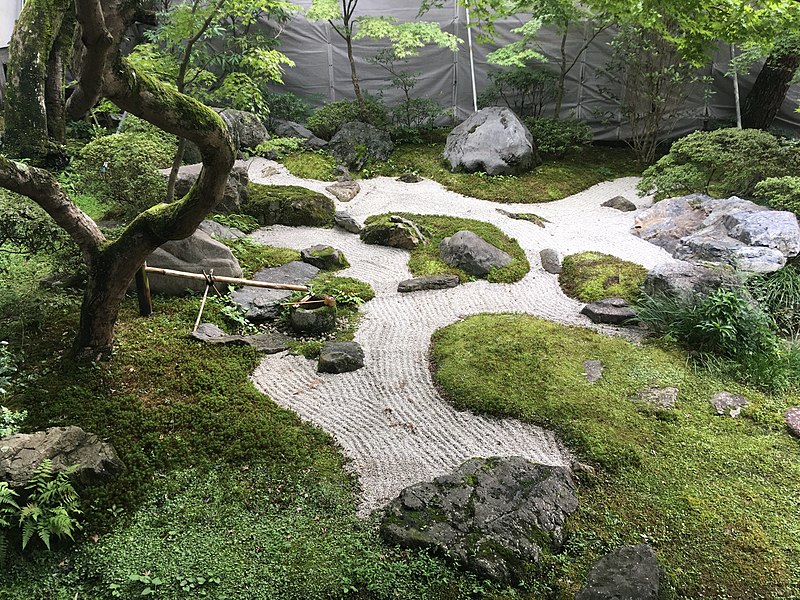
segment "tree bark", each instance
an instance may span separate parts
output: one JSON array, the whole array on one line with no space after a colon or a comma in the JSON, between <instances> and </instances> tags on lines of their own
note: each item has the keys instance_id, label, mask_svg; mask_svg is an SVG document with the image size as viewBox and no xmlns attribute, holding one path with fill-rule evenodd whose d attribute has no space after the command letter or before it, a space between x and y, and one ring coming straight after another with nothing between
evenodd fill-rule
<instances>
[{"instance_id":1,"label":"tree bark","mask_svg":"<svg viewBox=\"0 0 800 600\"><path fill-rule=\"evenodd\" d=\"M787 54L772 54L768 57L759 74L743 105L742 114L742 124L744 128L766 129L770 127L781 107L793 79L800 65L800 53L791 53Z\"/></svg>"},{"instance_id":2,"label":"tree bark","mask_svg":"<svg viewBox=\"0 0 800 600\"><path fill-rule=\"evenodd\" d=\"M50 139L60 144L64 143L66 138L65 87L65 67L69 60L76 24L73 10L68 10L64 17L58 34L54 40L49 56L47 70L47 77L45 89L45 104L48 134Z\"/></svg>"}]
</instances>

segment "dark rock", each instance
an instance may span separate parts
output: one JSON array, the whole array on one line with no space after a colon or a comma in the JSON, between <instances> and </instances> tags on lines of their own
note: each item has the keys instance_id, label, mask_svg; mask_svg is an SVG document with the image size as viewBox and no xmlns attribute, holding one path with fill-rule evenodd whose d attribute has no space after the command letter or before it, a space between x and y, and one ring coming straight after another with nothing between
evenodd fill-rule
<instances>
[{"instance_id":1,"label":"dark rock","mask_svg":"<svg viewBox=\"0 0 800 600\"><path fill-rule=\"evenodd\" d=\"M592 384L598 381L602 378L603 366L600 360L585 360L583 363L586 378L588 383Z\"/></svg>"},{"instance_id":2,"label":"dark rock","mask_svg":"<svg viewBox=\"0 0 800 600\"><path fill-rule=\"evenodd\" d=\"M216 205L215 210L224 213L235 213L240 212L241 206L248 200L248 186L249 178L246 165L243 161L237 161L230 173L220 202ZM176 180L175 197L180 198L187 194L196 181L202 168L201 162L180 167ZM164 169L160 171L167 180L170 174L170 169Z\"/></svg>"},{"instance_id":3,"label":"dark rock","mask_svg":"<svg viewBox=\"0 0 800 600\"><path fill-rule=\"evenodd\" d=\"M391 154L394 148L389 132L382 131L369 124L358 122L350 122L344 124L329 142L329 150L334 157L350 169L359 171L369 163L378 163L386 161Z\"/></svg>"},{"instance_id":4,"label":"dark rock","mask_svg":"<svg viewBox=\"0 0 800 600\"><path fill-rule=\"evenodd\" d=\"M718 415L727 415L733 418L737 417L743 409L750 403L744 396L732 394L726 391L722 391L714 394L710 400L712 406Z\"/></svg>"},{"instance_id":5,"label":"dark rock","mask_svg":"<svg viewBox=\"0 0 800 600\"><path fill-rule=\"evenodd\" d=\"M203 323L194 331L189 334L189 338L212 345L237 345L241 346L248 345L267 354L273 354L288 349L288 338L282 334L269 332L244 336L240 335L228 335L216 325L209 323Z\"/></svg>"},{"instance_id":6,"label":"dark rock","mask_svg":"<svg viewBox=\"0 0 800 600\"><path fill-rule=\"evenodd\" d=\"M322 194L309 189L297 186L289 186L250 184L248 202L242 206L242 211L256 219L261 226L277 224L292 226L324 227L332 225L334 221L335 205L333 200Z\"/></svg>"},{"instance_id":7,"label":"dark rock","mask_svg":"<svg viewBox=\"0 0 800 600\"><path fill-rule=\"evenodd\" d=\"M337 182L348 182L353 181L351 174L347 166L341 164L336 166L333 170L333 174Z\"/></svg>"},{"instance_id":8,"label":"dark rock","mask_svg":"<svg viewBox=\"0 0 800 600\"><path fill-rule=\"evenodd\" d=\"M230 131L237 149L240 150L248 148L254 148L263 142L269 139L269 135L265 127L257 115L253 113L226 108L215 108L227 125Z\"/></svg>"},{"instance_id":9,"label":"dark rock","mask_svg":"<svg viewBox=\"0 0 800 600\"><path fill-rule=\"evenodd\" d=\"M269 354L273 354L284 351L288 349L288 339L285 335L278 333L270 332L268 333L262 333L243 336L243 340L249 345L259 351Z\"/></svg>"},{"instance_id":10,"label":"dark rock","mask_svg":"<svg viewBox=\"0 0 800 600\"><path fill-rule=\"evenodd\" d=\"M46 459L51 459L55 472L61 472L74 465L79 465L73 476L80 482L86 484L94 484L110 479L126 468L110 444L102 441L96 435L86 432L76 425L66 427L55 427L29 434L17 434L2 438L0 442L0 481L5 481L13 488L22 488L27 484L37 467Z\"/></svg>"},{"instance_id":11,"label":"dark rock","mask_svg":"<svg viewBox=\"0 0 800 600\"><path fill-rule=\"evenodd\" d=\"M589 571L586 585L575 595L575 600L657 600L660 593L661 578L663 573L653 549L647 543L638 545L622 547L608 554L595 563Z\"/></svg>"},{"instance_id":12,"label":"dark rock","mask_svg":"<svg viewBox=\"0 0 800 600\"><path fill-rule=\"evenodd\" d=\"M597 323L616 325L621 325L626 324L637 316L625 300L621 298L609 298L587 304L580 312L587 316L592 322Z\"/></svg>"},{"instance_id":13,"label":"dark rock","mask_svg":"<svg viewBox=\"0 0 800 600\"><path fill-rule=\"evenodd\" d=\"M440 256L445 263L462 269L471 275L481 277L488 275L494 269L505 267L513 261L512 257L503 251L487 242L471 231L462 230L447 238L443 239L440 245Z\"/></svg>"},{"instance_id":14,"label":"dark rock","mask_svg":"<svg viewBox=\"0 0 800 600\"><path fill-rule=\"evenodd\" d=\"M502 107L488 107L478 111L452 130L448 136L443 156L449 163L452 171L484 172L490 175L517 174L524 173L540 163L533 138L525 125L510 109Z\"/></svg>"},{"instance_id":15,"label":"dark rock","mask_svg":"<svg viewBox=\"0 0 800 600\"><path fill-rule=\"evenodd\" d=\"M334 225L343 229L351 233L358 234L361 232L362 228L360 224L350 215L343 211L336 211L334 217Z\"/></svg>"},{"instance_id":16,"label":"dark rock","mask_svg":"<svg viewBox=\"0 0 800 600\"><path fill-rule=\"evenodd\" d=\"M323 373L331 373L336 374L358 370L364 366L364 354L363 350L359 344L355 342L328 342L323 345L320 353L318 365L318 372Z\"/></svg>"},{"instance_id":17,"label":"dark rock","mask_svg":"<svg viewBox=\"0 0 800 600\"><path fill-rule=\"evenodd\" d=\"M387 220L376 220L364 226L360 234L362 241L368 244L382 245L410 250L427 241L416 224L399 216L392 216Z\"/></svg>"},{"instance_id":18,"label":"dark rock","mask_svg":"<svg viewBox=\"0 0 800 600\"><path fill-rule=\"evenodd\" d=\"M277 318L280 304L292 295L292 291L287 290L247 287L242 287L231 294L232 301L242 309L245 314L246 318L254 322L261 322ZM282 266L263 269L253 276L254 280L267 282L300 285L305 285L319 273L319 269L302 261L293 261Z\"/></svg>"},{"instance_id":19,"label":"dark rock","mask_svg":"<svg viewBox=\"0 0 800 600\"><path fill-rule=\"evenodd\" d=\"M786 424L790 432L795 436L800 437L800 407L792 407L786 411L784 416Z\"/></svg>"},{"instance_id":20,"label":"dark rock","mask_svg":"<svg viewBox=\"0 0 800 600\"><path fill-rule=\"evenodd\" d=\"M405 173L397 178L398 181L409 184L419 183L423 180L421 177L413 173Z\"/></svg>"},{"instance_id":21,"label":"dark rock","mask_svg":"<svg viewBox=\"0 0 800 600\"><path fill-rule=\"evenodd\" d=\"M413 548L429 548L462 564L481 575L503 583L515 583L525 578L529 564L540 560L543 550L558 551L563 543L565 521L577 508L576 486L568 469L537 464L519 457L501 458L471 458L451 474L407 487L388 505L381 527L381 533L390 543Z\"/></svg>"},{"instance_id":22,"label":"dark rock","mask_svg":"<svg viewBox=\"0 0 800 600\"><path fill-rule=\"evenodd\" d=\"M309 130L301 124L291 121L282 121L277 124L275 128L275 134L280 137L297 137L303 139L306 146L313 149L322 149L326 148L328 143L315 135Z\"/></svg>"},{"instance_id":23,"label":"dark rock","mask_svg":"<svg viewBox=\"0 0 800 600\"><path fill-rule=\"evenodd\" d=\"M626 198L622 196L615 196L602 204L601 206L606 207L612 208L624 212L628 212L638 210L635 204Z\"/></svg>"},{"instance_id":24,"label":"dark rock","mask_svg":"<svg viewBox=\"0 0 800 600\"><path fill-rule=\"evenodd\" d=\"M654 268L648 272L643 285L644 292L651 296L660 294L674 296L693 292L706 295L712 292L724 284L731 285L736 283L735 272L729 265L721 265L707 266L695 263L682 262L678 263L665 263Z\"/></svg>"},{"instance_id":25,"label":"dark rock","mask_svg":"<svg viewBox=\"0 0 800 600\"><path fill-rule=\"evenodd\" d=\"M307 305L292 306L290 310L290 326L295 332L316 335L328 332L334 329L336 322L336 310L335 306L326 305L321 302Z\"/></svg>"},{"instance_id":26,"label":"dark rock","mask_svg":"<svg viewBox=\"0 0 800 600\"><path fill-rule=\"evenodd\" d=\"M242 270L237 260L228 247L199 230L184 240L170 241L164 244L149 255L146 261L148 266L183 271L193 273L212 273L217 276L242 277ZM205 289L206 281L186 279L149 273L148 277L151 293L176 296L185 294L189 290L201 292ZM218 289L227 287L217 283Z\"/></svg>"},{"instance_id":27,"label":"dark rock","mask_svg":"<svg viewBox=\"0 0 800 600\"><path fill-rule=\"evenodd\" d=\"M239 229L226 226L212 220L203 220L198 227L199 230L204 232L213 237L222 240L231 240L246 237L246 234Z\"/></svg>"},{"instance_id":28,"label":"dark rock","mask_svg":"<svg viewBox=\"0 0 800 600\"><path fill-rule=\"evenodd\" d=\"M301 250L301 260L322 270L336 270L348 267L349 264L342 252L328 245L317 245Z\"/></svg>"},{"instance_id":29,"label":"dark rock","mask_svg":"<svg viewBox=\"0 0 800 600\"><path fill-rule=\"evenodd\" d=\"M456 287L460 282L458 275L444 274L434 276L417 278L401 281L398 285L397 292L404 293L426 290L436 290Z\"/></svg>"},{"instance_id":30,"label":"dark rock","mask_svg":"<svg viewBox=\"0 0 800 600\"><path fill-rule=\"evenodd\" d=\"M336 182L326 187L326 190L336 197L339 201L348 202L357 196L361 189L359 183L355 181L342 181L340 182Z\"/></svg>"},{"instance_id":31,"label":"dark rock","mask_svg":"<svg viewBox=\"0 0 800 600\"><path fill-rule=\"evenodd\" d=\"M496 211L501 214L509 218L517 220L524 220L532 223L544 229L546 223L551 222L544 218L532 213L519 213L507 211L503 209L497 208Z\"/></svg>"},{"instance_id":32,"label":"dark rock","mask_svg":"<svg viewBox=\"0 0 800 600\"><path fill-rule=\"evenodd\" d=\"M540 251L540 258L543 269L547 272L553 274L560 274L562 270L562 260L558 251L551 248L547 248Z\"/></svg>"},{"instance_id":33,"label":"dark rock","mask_svg":"<svg viewBox=\"0 0 800 600\"><path fill-rule=\"evenodd\" d=\"M658 408L665 409L674 409L676 403L679 391L677 387L670 387L660 388L651 387L637 391L637 400Z\"/></svg>"}]
</instances>

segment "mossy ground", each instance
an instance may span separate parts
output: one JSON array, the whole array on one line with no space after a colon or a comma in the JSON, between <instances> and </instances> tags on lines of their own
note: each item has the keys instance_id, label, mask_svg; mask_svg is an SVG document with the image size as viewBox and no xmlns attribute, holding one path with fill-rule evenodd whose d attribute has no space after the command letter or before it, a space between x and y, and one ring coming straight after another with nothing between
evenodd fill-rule
<instances>
[{"instance_id":1,"label":"mossy ground","mask_svg":"<svg viewBox=\"0 0 800 600\"><path fill-rule=\"evenodd\" d=\"M569 328L521 315L479 315L440 330L434 337L433 355L436 380L457 407L517 418L556 430L581 459L598 466L597 477L585 477L580 488L580 507L571 522L565 556L554 557L548 585L554 598L572 598L593 559L620 545L647 542L655 547L668 576L668 597L717 599L796 598L800 592L800 444L786 432L781 419L786 408L800 404L798 393L772 397L687 366L684 355L654 347L639 347L580 328ZM667 412L649 410L630 400L641 387L674 385L680 389L676 410ZM752 402L738 419L716 416L708 401L713 393L724 390L745 395ZM585 382L583 360L600 359L604 366L603 378L593 386Z\"/></svg>"},{"instance_id":2,"label":"mossy ground","mask_svg":"<svg viewBox=\"0 0 800 600\"><path fill-rule=\"evenodd\" d=\"M469 230L480 236L486 241L511 255L514 261L504 268L494 270L485 278L491 282L508 283L518 281L527 274L530 268L524 253L517 241L507 236L497 227L485 222L441 215L422 215L406 213L390 213L392 214L375 215L366 219L365 225L381 220L387 220L392 215L399 215L416 223L428 238L428 242L420 245L410 252L409 269L415 277L422 277L448 273L458 275L461 281L471 281L475 279L464 271L443 262L439 256L439 246L442 240L461 230Z\"/></svg>"},{"instance_id":3,"label":"mossy ground","mask_svg":"<svg viewBox=\"0 0 800 600\"><path fill-rule=\"evenodd\" d=\"M647 270L641 266L614 256L596 252L584 252L564 257L562 264L562 271L559 276L559 283L566 296L588 303L607 298L620 297L632 304L639 295L641 287L647 274Z\"/></svg>"}]
</instances>

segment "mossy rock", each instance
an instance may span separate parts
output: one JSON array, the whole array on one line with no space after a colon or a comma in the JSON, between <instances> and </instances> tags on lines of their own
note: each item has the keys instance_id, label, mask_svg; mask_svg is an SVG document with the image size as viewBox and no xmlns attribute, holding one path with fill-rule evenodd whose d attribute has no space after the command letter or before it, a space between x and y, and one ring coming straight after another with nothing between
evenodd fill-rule
<instances>
[{"instance_id":1,"label":"mossy rock","mask_svg":"<svg viewBox=\"0 0 800 600\"><path fill-rule=\"evenodd\" d=\"M383 215L367 220L360 234L363 243L381 245L411 250L427 241L425 235L415 223L407 219L393 215Z\"/></svg>"},{"instance_id":2,"label":"mossy rock","mask_svg":"<svg viewBox=\"0 0 800 600\"><path fill-rule=\"evenodd\" d=\"M249 198L246 203L242 205L241 211L245 214L252 216L263 226L277 224L293 226L333 227L335 207L333 200L321 194L309 189L297 186L282 186L248 183Z\"/></svg>"},{"instance_id":3,"label":"mossy rock","mask_svg":"<svg viewBox=\"0 0 800 600\"><path fill-rule=\"evenodd\" d=\"M322 270L330 271L343 269L350 266L344 254L339 250L327 245L315 245L301 251L301 259L305 262L310 264Z\"/></svg>"},{"instance_id":4,"label":"mossy rock","mask_svg":"<svg viewBox=\"0 0 800 600\"><path fill-rule=\"evenodd\" d=\"M564 257L562 264L562 270L559 276L559 283L566 296L588 303L607 298L622 298L631 303L636 301L648 270L641 266L614 256L595 252L584 252Z\"/></svg>"}]
</instances>

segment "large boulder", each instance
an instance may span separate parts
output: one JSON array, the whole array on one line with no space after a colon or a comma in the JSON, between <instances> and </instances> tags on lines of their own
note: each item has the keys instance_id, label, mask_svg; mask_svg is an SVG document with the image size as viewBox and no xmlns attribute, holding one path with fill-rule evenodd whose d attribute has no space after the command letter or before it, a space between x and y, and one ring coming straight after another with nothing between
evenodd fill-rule
<instances>
[{"instance_id":1,"label":"large boulder","mask_svg":"<svg viewBox=\"0 0 800 600\"><path fill-rule=\"evenodd\" d=\"M126 468L110 444L76 426L55 427L29 434L17 434L0 439L0 481L5 481L13 488L23 488L28 483L37 467L46 459L51 460L55 471L60 472L72 466L77 465L74 477L80 482L86 484L94 484L113 477Z\"/></svg>"},{"instance_id":2,"label":"large boulder","mask_svg":"<svg viewBox=\"0 0 800 600\"><path fill-rule=\"evenodd\" d=\"M253 113L226 108L215 108L229 128L237 150L249 148L254 148L270 138L266 128L257 115Z\"/></svg>"},{"instance_id":3,"label":"large boulder","mask_svg":"<svg viewBox=\"0 0 800 600\"><path fill-rule=\"evenodd\" d=\"M575 595L575 600L658 600L663 573L652 547L644 543L634 546L628 546L617 549L598 560L589 571L586 585Z\"/></svg>"},{"instance_id":4,"label":"large boulder","mask_svg":"<svg viewBox=\"0 0 800 600\"><path fill-rule=\"evenodd\" d=\"M462 269L472 276L483 277L489 274L491 270L504 267L511 263L513 258L505 252L483 240L479 235L467 230L457 231L453 236L443 239L440 245L440 256L445 263Z\"/></svg>"},{"instance_id":5,"label":"large boulder","mask_svg":"<svg viewBox=\"0 0 800 600\"><path fill-rule=\"evenodd\" d=\"M314 135L309 129L298 123L291 121L281 121L275 127L275 134L280 137L294 137L303 139L305 145L313 149L323 149L327 147L328 142Z\"/></svg>"},{"instance_id":6,"label":"large boulder","mask_svg":"<svg viewBox=\"0 0 800 600\"><path fill-rule=\"evenodd\" d=\"M348 168L356 171L360 170L369 163L379 163L387 160L395 148L388 132L382 131L371 125L359 122L348 122L343 125L330 141L328 145L329 150L336 159Z\"/></svg>"},{"instance_id":7,"label":"large boulder","mask_svg":"<svg viewBox=\"0 0 800 600\"><path fill-rule=\"evenodd\" d=\"M490 175L519 174L527 171L540 163L532 135L524 124L510 109L503 107L489 107L480 110L452 130L448 136L443 156L449 163L452 171L484 172Z\"/></svg>"},{"instance_id":8,"label":"large boulder","mask_svg":"<svg viewBox=\"0 0 800 600\"><path fill-rule=\"evenodd\" d=\"M381 245L411 250L428 241L416 223L399 216L393 215L385 219L375 219L364 226L360 232L360 236L363 242L369 244Z\"/></svg>"},{"instance_id":9,"label":"large boulder","mask_svg":"<svg viewBox=\"0 0 800 600\"><path fill-rule=\"evenodd\" d=\"M381 527L381 534L391 543L413 548L428 548L468 567L482 576L505 583L514 583L527 578L529 565L540 560L543 551L558 551L563 543L565 520L577 509L576 487L568 469L533 463L520 457L494 458L474 458L467 461L450 474L405 488L388 506Z\"/></svg>"},{"instance_id":10,"label":"large boulder","mask_svg":"<svg viewBox=\"0 0 800 600\"><path fill-rule=\"evenodd\" d=\"M314 266L322 270L336 270L345 268L350 265L341 251L330 246L320 244L301 250L301 260Z\"/></svg>"},{"instance_id":11,"label":"large boulder","mask_svg":"<svg viewBox=\"0 0 800 600\"><path fill-rule=\"evenodd\" d=\"M242 205L242 212L253 217L263 226L278 224L293 226L330 227L334 222L335 205L333 200L324 195L309 189L297 186L266 185L251 183L249 187L249 197L247 202Z\"/></svg>"},{"instance_id":12,"label":"large boulder","mask_svg":"<svg viewBox=\"0 0 800 600\"><path fill-rule=\"evenodd\" d=\"M730 264L742 270L759 273L773 272L783 267L789 258L800 255L800 225L793 212L775 211L740 198L715 199L701 194L689 196L665 200L639 215L636 220L633 233L669 251L674 257L688 261L710 261Z\"/></svg>"},{"instance_id":13,"label":"large boulder","mask_svg":"<svg viewBox=\"0 0 800 600\"><path fill-rule=\"evenodd\" d=\"M254 322L262 322L278 318L281 303L286 301L293 292L289 290L250 287L246 286L233 292L231 296L232 301L245 313L246 318ZM280 266L262 269L253 276L253 280L282 284L305 285L319 273L319 269L309 264L299 261L293 261Z\"/></svg>"},{"instance_id":14,"label":"large boulder","mask_svg":"<svg viewBox=\"0 0 800 600\"><path fill-rule=\"evenodd\" d=\"M227 246L212 238L205 232L197 230L189 237L182 240L170 241L164 244L149 255L146 261L148 266L183 271L200 274L213 272L214 276L241 277L243 273L238 261ZM148 278L151 292L166 295L183 295L188 290L202 292L206 285L205 281L174 277L149 273Z\"/></svg>"},{"instance_id":15,"label":"large boulder","mask_svg":"<svg viewBox=\"0 0 800 600\"><path fill-rule=\"evenodd\" d=\"M648 272L643 285L644 292L651 296L661 294L671 296L681 295L689 293L696 293L707 295L723 285L733 285L736 281L734 270L728 265L706 265L682 261L675 263L664 263L657 266Z\"/></svg>"},{"instance_id":16,"label":"large boulder","mask_svg":"<svg viewBox=\"0 0 800 600\"><path fill-rule=\"evenodd\" d=\"M213 220L206 219L199 224L198 229L211 236L220 240L233 240L247 237L245 233L237 228L227 226Z\"/></svg>"},{"instance_id":17,"label":"large boulder","mask_svg":"<svg viewBox=\"0 0 800 600\"><path fill-rule=\"evenodd\" d=\"M236 213L240 211L240 206L248 200L248 185L249 179L246 165L238 160L229 175L222 198L215 208L218 212L229 213ZM194 184L202 168L202 163L180 166L176 180L175 197L179 198L185 196ZM168 180L171 169L164 169L159 172Z\"/></svg>"}]
</instances>

